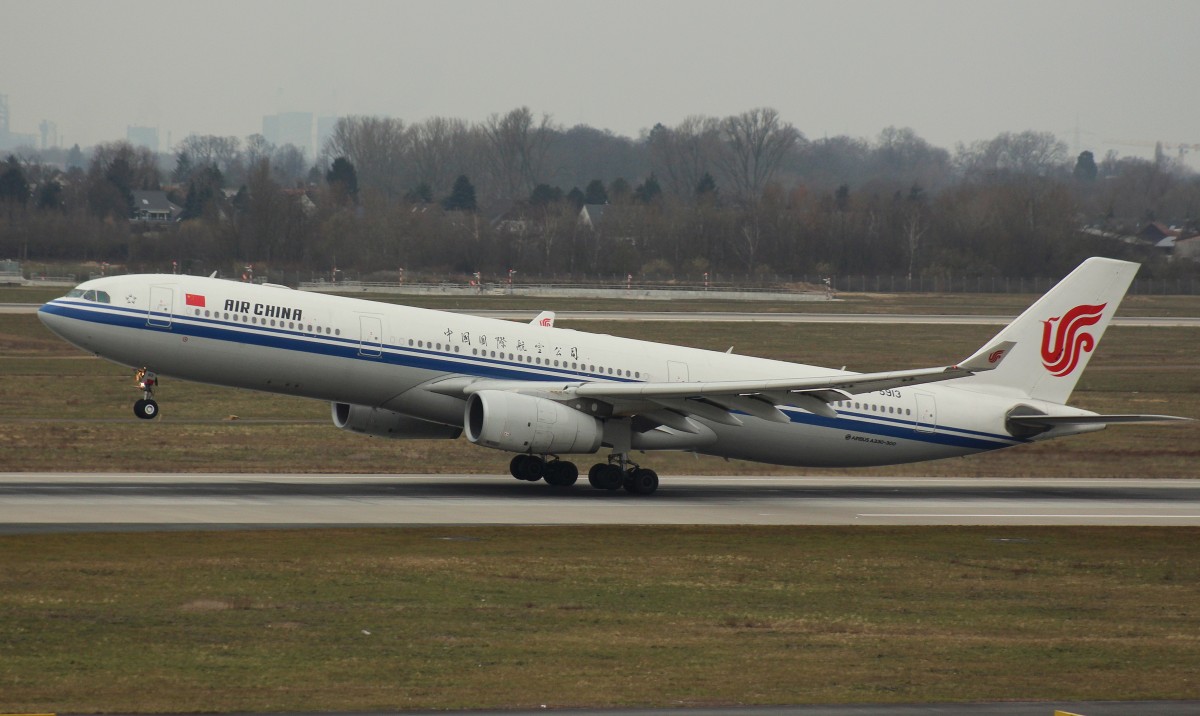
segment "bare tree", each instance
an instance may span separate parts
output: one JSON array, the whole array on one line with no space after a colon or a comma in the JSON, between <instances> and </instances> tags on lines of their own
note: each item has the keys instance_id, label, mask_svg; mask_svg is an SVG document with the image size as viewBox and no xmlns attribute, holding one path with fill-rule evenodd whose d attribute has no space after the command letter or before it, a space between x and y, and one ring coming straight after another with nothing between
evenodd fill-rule
<instances>
[{"instance_id":1,"label":"bare tree","mask_svg":"<svg viewBox=\"0 0 1200 716\"><path fill-rule=\"evenodd\" d=\"M339 119L324 148L324 153L329 157L344 156L356 167L360 190L364 191L371 190L377 191L390 200L395 200L403 196L408 187L408 179L405 175L405 166L411 138L402 120L388 117L350 116Z\"/></svg>"},{"instance_id":2,"label":"bare tree","mask_svg":"<svg viewBox=\"0 0 1200 716\"><path fill-rule=\"evenodd\" d=\"M289 143L277 148L271 153L271 172L274 180L285 186L291 186L304 179L308 169L304 151Z\"/></svg>"},{"instance_id":3,"label":"bare tree","mask_svg":"<svg viewBox=\"0 0 1200 716\"><path fill-rule=\"evenodd\" d=\"M692 200L704 175L716 169L720 147L721 122L717 119L694 115L688 117L673 129L658 125L648 134L647 142L655 174L660 177L671 194L685 201Z\"/></svg>"},{"instance_id":4,"label":"bare tree","mask_svg":"<svg viewBox=\"0 0 1200 716\"><path fill-rule=\"evenodd\" d=\"M539 182L544 170L543 163L554 132L549 115L543 114L540 122L536 122L528 107L519 107L502 116L493 113L481 127L488 143L491 168L505 199L513 199L529 195Z\"/></svg>"},{"instance_id":5,"label":"bare tree","mask_svg":"<svg viewBox=\"0 0 1200 716\"><path fill-rule=\"evenodd\" d=\"M758 108L721 120L721 133L724 151L719 155L722 168L736 195L744 201L755 202L761 197L762 190L773 177L785 156L803 139L803 135L790 124L781 121L776 110L769 108Z\"/></svg>"},{"instance_id":6,"label":"bare tree","mask_svg":"<svg viewBox=\"0 0 1200 716\"><path fill-rule=\"evenodd\" d=\"M231 136L223 137L212 135L191 135L182 141L177 148L181 152L186 152L190 157L194 167L214 166L223 173L228 173L240 156L240 141L235 137Z\"/></svg>"},{"instance_id":7,"label":"bare tree","mask_svg":"<svg viewBox=\"0 0 1200 716\"><path fill-rule=\"evenodd\" d=\"M411 156L415 171L416 182L426 184L438 195L448 192L455 176L473 174L470 158L474 151L470 127L464 120L454 118L433 117L410 127Z\"/></svg>"},{"instance_id":8,"label":"bare tree","mask_svg":"<svg viewBox=\"0 0 1200 716\"><path fill-rule=\"evenodd\" d=\"M1065 171L1068 158L1067 145L1048 132L1025 131L1018 133L1004 132L991 140L975 142L968 146L961 144L957 145L955 161L963 175L968 178L993 179L1005 176L1020 175L1048 176L1054 173Z\"/></svg>"}]
</instances>

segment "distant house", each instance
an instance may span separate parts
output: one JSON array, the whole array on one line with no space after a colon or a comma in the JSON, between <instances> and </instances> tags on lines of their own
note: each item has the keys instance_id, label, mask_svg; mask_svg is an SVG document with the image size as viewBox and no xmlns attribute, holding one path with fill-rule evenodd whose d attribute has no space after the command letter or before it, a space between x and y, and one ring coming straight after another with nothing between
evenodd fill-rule
<instances>
[{"instance_id":1,"label":"distant house","mask_svg":"<svg viewBox=\"0 0 1200 716\"><path fill-rule=\"evenodd\" d=\"M182 212L182 208L174 204L168 200L165 191L153 191L137 190L132 192L134 201L133 220L147 222L166 222L175 221Z\"/></svg>"},{"instance_id":2,"label":"distant house","mask_svg":"<svg viewBox=\"0 0 1200 716\"><path fill-rule=\"evenodd\" d=\"M1195 261L1200 261L1200 234L1176 239L1174 243L1174 257L1177 259L1185 258Z\"/></svg>"},{"instance_id":3,"label":"distant house","mask_svg":"<svg viewBox=\"0 0 1200 716\"><path fill-rule=\"evenodd\" d=\"M604 204L585 204L580 211L579 218L580 223L595 231L599 231L606 211L610 209L610 205Z\"/></svg>"},{"instance_id":4,"label":"distant house","mask_svg":"<svg viewBox=\"0 0 1200 716\"><path fill-rule=\"evenodd\" d=\"M1138 232L1137 236L1144 241L1152 245L1161 246L1164 239L1175 239L1182 233L1177 229L1166 226L1159 222L1151 222L1145 226Z\"/></svg>"}]
</instances>

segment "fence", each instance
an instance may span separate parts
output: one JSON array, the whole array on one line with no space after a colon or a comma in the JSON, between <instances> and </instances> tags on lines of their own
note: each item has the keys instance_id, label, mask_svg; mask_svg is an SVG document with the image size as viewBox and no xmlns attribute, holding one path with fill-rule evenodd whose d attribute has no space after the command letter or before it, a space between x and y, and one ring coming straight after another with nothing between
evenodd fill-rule
<instances>
[{"instance_id":1,"label":"fence","mask_svg":"<svg viewBox=\"0 0 1200 716\"><path fill-rule=\"evenodd\" d=\"M831 282L834 290L840 292L887 293L990 293L1041 294L1047 291L1062 278L1047 277L926 277L909 279L904 276L884 276L849 275L832 277ZM1135 279L1129 290L1132 295L1200 295L1200 278L1194 277L1176 278L1153 278ZM801 280L815 280L807 277Z\"/></svg>"}]
</instances>

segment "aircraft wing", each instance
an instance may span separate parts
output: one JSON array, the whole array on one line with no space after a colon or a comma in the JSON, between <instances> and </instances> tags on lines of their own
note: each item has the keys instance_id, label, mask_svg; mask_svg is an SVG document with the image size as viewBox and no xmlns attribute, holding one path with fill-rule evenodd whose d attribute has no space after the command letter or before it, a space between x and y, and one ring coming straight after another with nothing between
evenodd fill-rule
<instances>
[{"instance_id":1,"label":"aircraft wing","mask_svg":"<svg viewBox=\"0 0 1200 716\"><path fill-rule=\"evenodd\" d=\"M651 382L630 383L600 382L515 381L453 378L426 387L437 392L463 395L488 390L498 390L540 394L558 400L588 398L611 403L618 412L644 415L672 427L680 416L695 416L726 424L742 424L733 411L743 412L773 422L790 422L776 406L791 405L828 418L837 416L829 404L859 394L956 379L996 368L1013 347L1014 342L1003 342L986 347L959 364L935 368L869 373L841 373L819 377L725 381Z\"/></svg>"}]
</instances>

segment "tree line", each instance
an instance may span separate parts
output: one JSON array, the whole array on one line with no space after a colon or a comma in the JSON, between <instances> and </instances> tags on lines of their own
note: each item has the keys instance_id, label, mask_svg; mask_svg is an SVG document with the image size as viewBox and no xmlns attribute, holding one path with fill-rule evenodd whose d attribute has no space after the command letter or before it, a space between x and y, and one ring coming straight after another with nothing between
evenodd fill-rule
<instances>
[{"instance_id":1,"label":"tree line","mask_svg":"<svg viewBox=\"0 0 1200 716\"><path fill-rule=\"evenodd\" d=\"M1003 276L1061 274L1089 254L1146 261L1151 275L1193 275L1194 262L1169 262L1163 251L1124 240L1151 222L1176 225L1188 234L1200 231L1200 177L1160 153L1154 160L1070 153L1051 133L1010 132L949 150L931 145L909 128L887 128L871 139L842 136L812 140L769 107L720 118L696 116L669 127L658 123L634 139L583 125L566 128L523 107L475 123L440 117L410 124L392 117L342 117L314 160L292 145L273 146L259 134L245 138L192 135L166 156L119 141L71 150L11 155L0 166L0 256L37 261L106 261L138 270L163 269L170 261L188 272L233 271L248 263L270 271L325 274L336 267L344 272L442 276L474 273L581 279L604 276L696 280L700 277L857 274ZM132 221L135 190L162 190L182 211L177 221L164 224Z\"/></svg>"}]
</instances>

